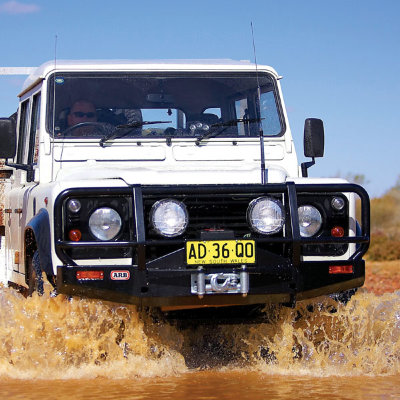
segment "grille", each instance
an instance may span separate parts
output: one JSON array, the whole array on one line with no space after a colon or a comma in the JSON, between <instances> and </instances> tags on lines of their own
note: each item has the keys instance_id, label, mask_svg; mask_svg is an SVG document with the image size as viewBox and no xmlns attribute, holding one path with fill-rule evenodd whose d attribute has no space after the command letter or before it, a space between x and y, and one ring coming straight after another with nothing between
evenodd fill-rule
<instances>
[{"instance_id":1,"label":"grille","mask_svg":"<svg viewBox=\"0 0 400 400\"><path fill-rule=\"evenodd\" d=\"M246 218L246 214L248 206L251 200L258 196L240 195L223 195L211 194L203 195L195 194L197 195L173 196L152 196L146 195L144 198L144 205L147 230L147 238L156 238L155 233L151 231L150 220L150 211L151 207L156 201L168 197L181 201L186 205L189 216L189 224L184 236L187 239L195 239L200 237L200 232L207 230L223 230L232 231L235 238L241 238L251 233Z\"/></svg>"},{"instance_id":2,"label":"grille","mask_svg":"<svg viewBox=\"0 0 400 400\"><path fill-rule=\"evenodd\" d=\"M214 230L230 230L234 232L235 237L239 238L249 233L249 229L246 218L247 207L251 199L244 197L235 198L229 197L219 197L214 196L206 198L188 198L183 201L187 207L189 215L189 223L188 236L195 237L199 231L211 229Z\"/></svg>"}]
</instances>

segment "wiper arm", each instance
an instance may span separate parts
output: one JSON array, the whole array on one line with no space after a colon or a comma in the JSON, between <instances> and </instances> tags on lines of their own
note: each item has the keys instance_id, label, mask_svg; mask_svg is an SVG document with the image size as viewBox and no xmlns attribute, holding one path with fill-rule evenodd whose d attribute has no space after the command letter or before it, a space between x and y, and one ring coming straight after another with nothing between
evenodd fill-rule
<instances>
[{"instance_id":1,"label":"wiper arm","mask_svg":"<svg viewBox=\"0 0 400 400\"><path fill-rule=\"evenodd\" d=\"M141 127L145 125L157 124L162 123L172 123L172 121L134 121L136 122L116 126L116 127L115 131L105 136L100 140L99 145L104 148L104 145L107 141L112 140L117 138L121 138L125 136L132 131L132 129ZM128 130L124 132L119 131L124 129L128 129Z\"/></svg>"},{"instance_id":2,"label":"wiper arm","mask_svg":"<svg viewBox=\"0 0 400 400\"><path fill-rule=\"evenodd\" d=\"M195 144L199 146L200 142L208 138L217 136L224 132L228 127L235 126L239 123L243 122L244 123L249 123L260 122L263 118L262 119L258 118L250 119L238 118L240 119L234 119L229 121L217 123L210 125L210 130L197 138ZM219 127L223 127L223 129L219 130L218 129Z\"/></svg>"}]
</instances>

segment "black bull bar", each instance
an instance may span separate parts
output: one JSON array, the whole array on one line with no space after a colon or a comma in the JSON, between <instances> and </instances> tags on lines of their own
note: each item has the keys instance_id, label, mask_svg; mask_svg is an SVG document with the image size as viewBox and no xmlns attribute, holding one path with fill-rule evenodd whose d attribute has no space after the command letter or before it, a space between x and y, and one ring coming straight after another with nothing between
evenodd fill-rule
<instances>
[{"instance_id":1,"label":"black bull bar","mask_svg":"<svg viewBox=\"0 0 400 400\"><path fill-rule=\"evenodd\" d=\"M292 298L294 293L303 289L299 283L298 271L300 266L316 266L328 263L322 255L320 261L309 261L305 262L301 260L301 246L307 244L356 244L356 250L347 260L329 261L337 265L352 265L360 267L353 286L361 286L364 279L364 263L361 257L368 251L370 236L370 209L368 193L360 186L355 184L298 184L288 182L284 184L252 185L181 185L145 186L135 185L130 187L112 188L84 188L70 189L61 193L55 203L55 231L56 235L55 248L58 256L64 265L58 267L57 282L60 292L85 295L138 304L144 304L139 298L159 297L163 304L181 304L185 301L176 302L165 300L171 296L188 296L187 289L177 290L171 280L178 283L180 277L185 276L187 281L195 269L185 265L184 250L186 240L182 238L163 240L150 240L146 238L146 223L143 204L143 196L156 193L163 196L205 194L215 195L246 194L256 197L271 194L282 194L284 199L287 225L284 237L264 237L254 238L256 244L267 243L278 243L285 244L291 248L289 259L276 256L265 260L269 267L279 263L281 267L279 274L286 269L288 285L279 285L267 292L275 293L288 292ZM75 242L62 240L62 200L69 196L89 196L98 194L103 196L110 195L131 195L135 219L136 241L107 241ZM324 236L307 238L300 235L297 200L298 194L316 194L353 193L360 198L360 226L355 236L335 237ZM128 287L126 282L114 282L112 287L106 282L77 282L75 274L78 269L98 269L104 265L80 266L64 251L73 248L131 248L135 250L136 258L132 266L118 266L129 271L135 282ZM146 246L167 246L170 245L182 245L182 251L161 260L146 260ZM341 286L342 281L351 279L347 277L336 280L329 290L343 290L351 287L352 285ZM154 285L159 286L159 290L151 291L152 278L156 277ZM252 270L261 273L264 265L256 265ZM229 294L217 296L223 304ZM124 291L124 296L115 295L114 291ZM164 276L168 290L162 290ZM145 304L154 305L159 303L148 300ZM258 295L265 294L266 290L260 289ZM104 289L108 292L106 296L100 294ZM247 303L258 301L258 296ZM105 269L118 267L105 265ZM322 285L330 286L326 280ZM262 256L256 263L262 263ZM191 299L186 304L194 304ZM106 258L103 264L107 264Z\"/></svg>"}]
</instances>

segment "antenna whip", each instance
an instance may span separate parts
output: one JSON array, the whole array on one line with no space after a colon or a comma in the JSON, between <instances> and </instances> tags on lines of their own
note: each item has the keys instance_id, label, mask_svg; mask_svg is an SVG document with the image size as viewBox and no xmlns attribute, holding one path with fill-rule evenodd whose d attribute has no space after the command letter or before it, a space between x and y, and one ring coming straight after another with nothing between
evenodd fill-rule
<instances>
[{"instance_id":1,"label":"antenna whip","mask_svg":"<svg viewBox=\"0 0 400 400\"><path fill-rule=\"evenodd\" d=\"M261 119L260 106L261 100L260 102L261 95L260 86L259 82L258 67L256 55L256 50L254 37L253 24L251 20L251 27L253 47L254 57L256 70L257 86L257 109L259 124L259 137L260 141L261 161L261 183L264 184L267 182L267 171L265 167L265 158L264 141L264 137L262 124Z\"/></svg>"}]
</instances>

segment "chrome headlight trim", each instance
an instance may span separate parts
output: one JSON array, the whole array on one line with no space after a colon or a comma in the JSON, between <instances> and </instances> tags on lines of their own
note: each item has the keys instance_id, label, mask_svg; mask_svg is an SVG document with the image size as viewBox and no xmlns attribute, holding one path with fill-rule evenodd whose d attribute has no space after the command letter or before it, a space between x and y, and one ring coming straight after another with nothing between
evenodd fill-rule
<instances>
[{"instance_id":1,"label":"chrome headlight trim","mask_svg":"<svg viewBox=\"0 0 400 400\"><path fill-rule=\"evenodd\" d=\"M160 235L166 237L176 237L181 235L186 231L189 221L188 213L185 204L175 199L162 199L153 204L150 211L150 222L154 230Z\"/></svg>"},{"instance_id":2,"label":"chrome headlight trim","mask_svg":"<svg viewBox=\"0 0 400 400\"><path fill-rule=\"evenodd\" d=\"M320 211L315 207L311 205L303 205L298 208L299 223L300 233L301 237L311 237L316 235L320 231L322 224L322 217Z\"/></svg>"},{"instance_id":3,"label":"chrome headlight trim","mask_svg":"<svg viewBox=\"0 0 400 400\"><path fill-rule=\"evenodd\" d=\"M261 234L270 235L277 233L281 230L285 222L284 208L280 201L271 197L260 197L251 201L247 210L247 220L252 230Z\"/></svg>"},{"instance_id":4,"label":"chrome headlight trim","mask_svg":"<svg viewBox=\"0 0 400 400\"><path fill-rule=\"evenodd\" d=\"M122 225L122 220L118 212L112 208L108 207L100 207L95 210L91 215L88 222L89 228L93 236L100 240L104 241L108 241L114 239L119 233L121 229Z\"/></svg>"}]
</instances>

